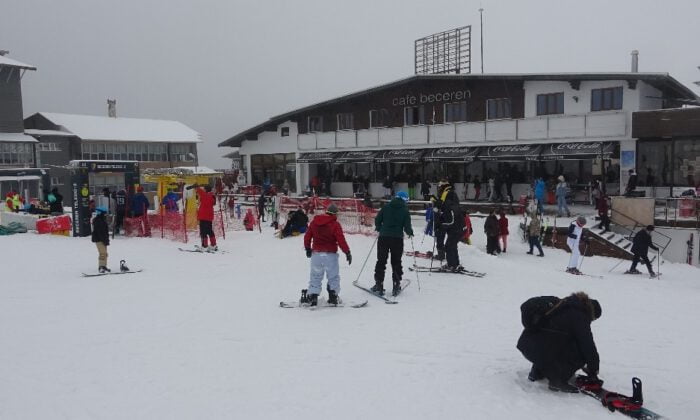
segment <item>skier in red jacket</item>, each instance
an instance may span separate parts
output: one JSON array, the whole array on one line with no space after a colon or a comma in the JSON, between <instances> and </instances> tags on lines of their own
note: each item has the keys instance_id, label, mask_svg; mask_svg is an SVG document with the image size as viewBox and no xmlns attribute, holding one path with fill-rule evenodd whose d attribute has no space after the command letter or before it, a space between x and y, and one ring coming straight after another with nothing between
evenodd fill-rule
<instances>
[{"instance_id":1,"label":"skier in red jacket","mask_svg":"<svg viewBox=\"0 0 700 420\"><path fill-rule=\"evenodd\" d=\"M316 306L325 271L328 283L328 303L334 305L339 303L340 282L337 251L339 246L345 254L349 265L353 260L341 226L338 222L336 216L339 209L332 203L327 209L325 215L315 216L304 236L304 244L307 258L311 258L311 268L307 299L310 306Z\"/></svg>"},{"instance_id":2,"label":"skier in red jacket","mask_svg":"<svg viewBox=\"0 0 700 420\"><path fill-rule=\"evenodd\" d=\"M502 243L502 253L506 253L508 234L509 236L508 220L503 209L500 213L500 217L498 220L500 232L499 239Z\"/></svg>"},{"instance_id":3,"label":"skier in red jacket","mask_svg":"<svg viewBox=\"0 0 700 420\"><path fill-rule=\"evenodd\" d=\"M196 188L196 192L199 200L199 205L197 213L197 217L199 224L200 235L202 243L201 248L197 247L199 250L211 252L218 251L218 248L212 224L214 217L214 206L216 202L216 196L212 193L212 189L210 185L205 185L203 188L197 184L187 187L187 189ZM208 240L212 246L208 248Z\"/></svg>"}]
</instances>

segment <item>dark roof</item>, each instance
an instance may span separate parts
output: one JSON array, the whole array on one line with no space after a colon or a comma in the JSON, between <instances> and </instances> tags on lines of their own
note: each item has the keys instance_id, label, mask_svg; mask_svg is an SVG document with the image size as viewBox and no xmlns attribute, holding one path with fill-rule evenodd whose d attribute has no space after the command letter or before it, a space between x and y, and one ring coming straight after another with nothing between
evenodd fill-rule
<instances>
[{"instance_id":1,"label":"dark roof","mask_svg":"<svg viewBox=\"0 0 700 420\"><path fill-rule=\"evenodd\" d=\"M275 116L266 121L233 136L218 144L219 147L239 147L244 139L256 139L258 134L264 131L276 131L277 126L297 114L304 113L317 108L336 104L357 97L386 89L420 80L460 80L470 81L483 80L528 81L599 81L610 80L643 81L662 91L664 97L679 99L684 103L700 103L700 98L688 88L666 73L645 73L614 72L610 73L554 73L534 74L530 73L496 74L424 75L415 75L325 101L317 103Z\"/></svg>"}]
</instances>

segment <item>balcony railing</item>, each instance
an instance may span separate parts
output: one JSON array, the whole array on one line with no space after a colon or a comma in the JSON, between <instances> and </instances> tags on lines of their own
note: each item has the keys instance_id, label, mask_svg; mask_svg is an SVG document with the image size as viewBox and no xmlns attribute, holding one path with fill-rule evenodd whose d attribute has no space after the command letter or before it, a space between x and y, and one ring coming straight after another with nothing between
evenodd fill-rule
<instances>
[{"instance_id":1,"label":"balcony railing","mask_svg":"<svg viewBox=\"0 0 700 420\"><path fill-rule=\"evenodd\" d=\"M527 118L412 126L308 133L298 135L298 146L300 150L335 149L362 147L386 147L432 145L468 145L472 143L480 143L516 141L521 143L548 140L560 140L564 141L609 138L629 138L630 134L627 111L614 111L612 112L600 112L578 115L561 115Z\"/></svg>"}]
</instances>

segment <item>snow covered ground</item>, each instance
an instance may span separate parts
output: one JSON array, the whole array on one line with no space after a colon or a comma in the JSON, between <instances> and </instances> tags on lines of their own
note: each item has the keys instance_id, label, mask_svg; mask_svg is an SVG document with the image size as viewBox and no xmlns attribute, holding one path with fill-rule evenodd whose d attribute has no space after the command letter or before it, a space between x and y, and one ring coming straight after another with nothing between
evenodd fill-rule
<instances>
[{"instance_id":1,"label":"snow covered ground","mask_svg":"<svg viewBox=\"0 0 700 420\"><path fill-rule=\"evenodd\" d=\"M526 380L529 364L514 347L521 331L519 305L532 295L565 295L582 289L601 302L604 316L592 325L601 358L601 375L608 388L631 394L631 376L639 376L644 382L645 406L675 419L695 419L697 396L695 380L700 374L697 352L700 311L700 270L684 265L664 263L662 279L622 275L626 262L611 275L607 272L618 260L599 257L585 259L582 271L602 275L602 279L564 274L568 254L545 247L546 258L525 255L525 245L516 237L518 217L512 217L509 252L495 258L484 254L483 219L474 219L474 245L459 245L464 267L489 273L486 278L421 273L419 289L415 273L405 272L414 281L395 305L388 305L352 286L374 238L347 235L355 259L351 267L341 259L342 299L370 301L366 308L326 308L316 311L278 308L279 300L296 300L309 275L301 237L278 240L269 231L233 233L220 245L228 254L212 255L178 252L179 244L158 239L116 239L109 248L111 268L123 257L132 268L145 268L141 274L83 278L79 272L95 270L97 254L91 240L29 234L0 238L3 273L0 283L0 419L155 419L251 418L266 419L334 418L339 419L613 419L625 416L609 413L590 397L549 393L544 382L533 384ZM370 286L375 257L373 252L360 279ZM414 240L417 250L430 250L432 242L418 233ZM404 256L405 267L414 261Z\"/></svg>"}]
</instances>

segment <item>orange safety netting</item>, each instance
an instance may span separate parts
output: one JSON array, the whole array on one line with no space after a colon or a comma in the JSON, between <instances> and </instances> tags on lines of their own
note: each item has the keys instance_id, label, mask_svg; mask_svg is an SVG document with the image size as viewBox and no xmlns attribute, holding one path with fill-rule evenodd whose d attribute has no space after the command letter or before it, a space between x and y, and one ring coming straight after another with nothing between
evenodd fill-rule
<instances>
[{"instance_id":1,"label":"orange safety netting","mask_svg":"<svg viewBox=\"0 0 700 420\"><path fill-rule=\"evenodd\" d=\"M323 214L330 204L335 204L338 209L337 218L343 228L344 233L354 234L375 235L374 219L378 211L363 204L362 200L356 199L343 199L310 197L297 199L284 196L280 198L280 206L279 210L280 216L280 226L283 226L287 219L289 212L296 210L300 207L305 211L311 221L316 214Z\"/></svg>"}]
</instances>

